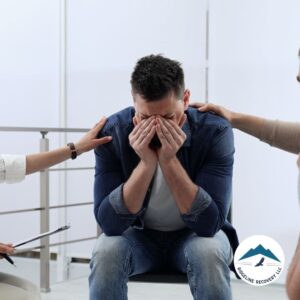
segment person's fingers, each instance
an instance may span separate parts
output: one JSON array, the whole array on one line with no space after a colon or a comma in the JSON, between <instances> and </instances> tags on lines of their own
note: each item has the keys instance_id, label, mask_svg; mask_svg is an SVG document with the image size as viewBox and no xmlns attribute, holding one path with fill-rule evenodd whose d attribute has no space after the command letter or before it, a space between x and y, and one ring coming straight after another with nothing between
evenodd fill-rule
<instances>
[{"instance_id":1,"label":"person's fingers","mask_svg":"<svg viewBox=\"0 0 300 300\"><path fill-rule=\"evenodd\" d=\"M185 139L186 135L185 134L181 128L182 127L178 125L172 120L168 120L167 123L171 123L170 124L174 129L176 132L179 137L180 135L180 137ZM182 124L184 123L186 119L186 115L185 114L185 118Z\"/></svg>"},{"instance_id":2,"label":"person's fingers","mask_svg":"<svg viewBox=\"0 0 300 300\"><path fill-rule=\"evenodd\" d=\"M13 245L11 244L0 244L0 253L12 254L14 251Z\"/></svg>"},{"instance_id":3,"label":"person's fingers","mask_svg":"<svg viewBox=\"0 0 300 300\"><path fill-rule=\"evenodd\" d=\"M204 106L208 103L200 102L192 102L194 103L190 103L189 106L196 108L199 108Z\"/></svg>"},{"instance_id":4,"label":"person's fingers","mask_svg":"<svg viewBox=\"0 0 300 300\"><path fill-rule=\"evenodd\" d=\"M173 146L175 145L173 144L176 144L172 135L168 128L167 128L165 124L166 120L165 120L162 118L158 118L158 121L160 125L162 131L167 141L167 142Z\"/></svg>"},{"instance_id":5,"label":"person's fingers","mask_svg":"<svg viewBox=\"0 0 300 300\"><path fill-rule=\"evenodd\" d=\"M150 118L148 118L148 119L141 122L142 123L135 135L137 136L135 137L139 137L140 135L144 136L146 135L145 130L147 133L150 128L147 128L153 126L154 122L155 122L155 118L153 117Z\"/></svg>"},{"instance_id":6,"label":"person's fingers","mask_svg":"<svg viewBox=\"0 0 300 300\"><path fill-rule=\"evenodd\" d=\"M138 124L137 125L132 132L132 136L133 138L140 135L147 126L156 118L152 117L149 117L151 118L147 118L147 119L142 121Z\"/></svg>"},{"instance_id":7,"label":"person's fingers","mask_svg":"<svg viewBox=\"0 0 300 300\"><path fill-rule=\"evenodd\" d=\"M130 134L130 137L134 137L138 131L141 126L142 126L141 122L137 124L136 124L134 128Z\"/></svg>"},{"instance_id":8,"label":"person's fingers","mask_svg":"<svg viewBox=\"0 0 300 300\"><path fill-rule=\"evenodd\" d=\"M103 116L98 123L97 122L93 128L92 128L96 133L97 135L98 133L101 129L102 129L105 124L107 120L107 118Z\"/></svg>"},{"instance_id":9,"label":"person's fingers","mask_svg":"<svg viewBox=\"0 0 300 300\"><path fill-rule=\"evenodd\" d=\"M198 110L202 112L205 112L212 111L214 107L213 104L206 104L204 105L199 107Z\"/></svg>"},{"instance_id":10,"label":"person's fingers","mask_svg":"<svg viewBox=\"0 0 300 300\"><path fill-rule=\"evenodd\" d=\"M298 157L297 164L300 169L300 152Z\"/></svg>"},{"instance_id":11,"label":"person's fingers","mask_svg":"<svg viewBox=\"0 0 300 300\"><path fill-rule=\"evenodd\" d=\"M112 140L112 136L107 136L94 140L95 147L94 145L93 149L94 148L100 145L105 144L111 141Z\"/></svg>"},{"instance_id":12,"label":"person's fingers","mask_svg":"<svg viewBox=\"0 0 300 300\"><path fill-rule=\"evenodd\" d=\"M143 141L146 140L145 142L147 143L149 137L149 133L152 129L154 127L155 129L155 119L154 119L148 124L149 125L144 127L146 128L141 128L139 132L137 135L136 143L141 144L142 144Z\"/></svg>"},{"instance_id":13,"label":"person's fingers","mask_svg":"<svg viewBox=\"0 0 300 300\"><path fill-rule=\"evenodd\" d=\"M147 134L141 142L141 146L148 146L153 137L154 137L156 130L155 123L150 129Z\"/></svg>"},{"instance_id":14,"label":"person's fingers","mask_svg":"<svg viewBox=\"0 0 300 300\"><path fill-rule=\"evenodd\" d=\"M174 148L175 147L177 146L176 142L173 137L172 135L161 119L159 117L158 121L158 125L159 125L157 133L159 138L161 141L163 147L167 147L169 148L170 146ZM164 140L161 140L162 139Z\"/></svg>"},{"instance_id":15,"label":"person's fingers","mask_svg":"<svg viewBox=\"0 0 300 300\"><path fill-rule=\"evenodd\" d=\"M168 143L162 131L160 123L157 123L156 126L156 132L159 139L161 143L163 148L167 146L168 144Z\"/></svg>"},{"instance_id":16,"label":"person's fingers","mask_svg":"<svg viewBox=\"0 0 300 300\"><path fill-rule=\"evenodd\" d=\"M171 133L173 139L177 145L177 146L181 146L183 137L182 132L182 131L175 122L173 122L170 120L164 120L163 122L168 131Z\"/></svg>"}]
</instances>

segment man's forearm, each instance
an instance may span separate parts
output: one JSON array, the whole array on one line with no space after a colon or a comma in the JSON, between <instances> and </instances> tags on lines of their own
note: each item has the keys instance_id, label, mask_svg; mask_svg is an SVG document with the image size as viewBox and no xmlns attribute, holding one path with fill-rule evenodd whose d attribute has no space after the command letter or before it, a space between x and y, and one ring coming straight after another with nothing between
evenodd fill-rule
<instances>
[{"instance_id":1,"label":"man's forearm","mask_svg":"<svg viewBox=\"0 0 300 300\"><path fill-rule=\"evenodd\" d=\"M161 168L163 172L165 178L174 198L177 205L181 213L184 214L188 212L191 207L194 200L198 191L199 187L193 183L177 158L178 157L174 157L173 159L165 163L161 163Z\"/></svg>"},{"instance_id":2,"label":"man's forearm","mask_svg":"<svg viewBox=\"0 0 300 300\"><path fill-rule=\"evenodd\" d=\"M137 166L132 173L130 177L124 185L123 190L123 198L126 206L129 211L134 214L138 212L141 208L148 189L156 169L156 164L150 164L148 165L141 161Z\"/></svg>"}]
</instances>

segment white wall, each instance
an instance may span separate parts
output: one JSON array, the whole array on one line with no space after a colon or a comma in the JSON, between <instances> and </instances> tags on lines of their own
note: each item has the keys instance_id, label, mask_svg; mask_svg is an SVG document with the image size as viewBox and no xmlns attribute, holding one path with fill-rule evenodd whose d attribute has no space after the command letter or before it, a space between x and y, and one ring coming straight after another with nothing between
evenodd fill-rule
<instances>
[{"instance_id":1,"label":"white wall","mask_svg":"<svg viewBox=\"0 0 300 300\"><path fill-rule=\"evenodd\" d=\"M58 127L58 41L57 41L59 22L59 1L41 1L37 0L13 1L0 1L0 109L1 115L0 126L23 126ZM1 185L1 194L0 198L2 211L14 209L19 209L39 206L38 175L33 175L18 185ZM1 241L6 242L14 242L39 232L39 215L34 213L0 217ZM0 153L26 153L39 151L39 141L40 135L36 133L6 133L0 132ZM58 139L53 135L54 140ZM4 231L3 228L10 228Z\"/></svg>"},{"instance_id":2,"label":"white wall","mask_svg":"<svg viewBox=\"0 0 300 300\"><path fill-rule=\"evenodd\" d=\"M210 99L215 102L237 111L263 116L268 118L295 121L299 121L300 99L300 87L296 80L298 69L298 58L300 18L299 19L300 2L296 0L279 1L255 0L248 1L232 0L223 1L211 0L211 54ZM286 270L295 249L299 233L299 211L297 197L296 181L297 177L296 156L273 148L257 140L238 131L235 131L235 141L236 151L234 173L233 208L233 222L238 231L241 240L253 234L264 234L275 238L283 247L286 257ZM284 281L285 276L281 276L280 282Z\"/></svg>"}]
</instances>

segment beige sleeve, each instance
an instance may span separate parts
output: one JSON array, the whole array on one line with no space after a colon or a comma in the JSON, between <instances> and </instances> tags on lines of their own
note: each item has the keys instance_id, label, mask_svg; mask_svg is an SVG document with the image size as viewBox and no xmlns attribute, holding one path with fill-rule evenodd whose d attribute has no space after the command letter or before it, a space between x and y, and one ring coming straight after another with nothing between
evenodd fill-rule
<instances>
[{"instance_id":1,"label":"beige sleeve","mask_svg":"<svg viewBox=\"0 0 300 300\"><path fill-rule=\"evenodd\" d=\"M273 146L292 153L296 154L300 153L300 123L289 122L285 122L276 120L264 120L259 139Z\"/></svg>"}]
</instances>

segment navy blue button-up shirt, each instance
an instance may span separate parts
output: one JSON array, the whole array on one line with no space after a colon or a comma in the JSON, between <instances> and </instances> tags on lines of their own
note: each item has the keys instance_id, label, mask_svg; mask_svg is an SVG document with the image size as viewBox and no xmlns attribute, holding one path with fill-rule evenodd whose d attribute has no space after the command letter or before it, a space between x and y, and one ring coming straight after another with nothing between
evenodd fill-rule
<instances>
[{"instance_id":1,"label":"navy blue button-up shirt","mask_svg":"<svg viewBox=\"0 0 300 300\"><path fill-rule=\"evenodd\" d=\"M190 210L181 216L186 225L199 236L212 237L221 229L226 233L234 251L238 245L238 241L235 230L227 220L231 199L234 146L232 128L226 120L212 113L202 113L192 107L186 111L187 119L182 128L187 137L183 145L177 153L177 157L191 179L199 188ZM135 113L134 107L129 107L109 117L99 136L105 136L109 135L113 137L112 142L102 145L95 150L96 161L94 191L94 211L96 219L101 228L106 235L120 235L131 226L142 229L144 226L143 219L151 192L150 185L141 210L135 214L130 213L124 204L123 195L123 186L139 163L140 159L130 145L128 137L134 127L132 120Z\"/></svg>"}]
</instances>

